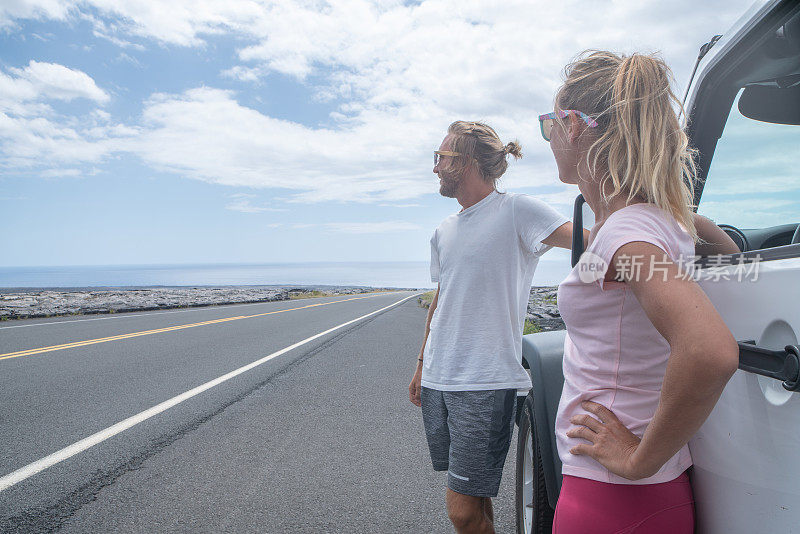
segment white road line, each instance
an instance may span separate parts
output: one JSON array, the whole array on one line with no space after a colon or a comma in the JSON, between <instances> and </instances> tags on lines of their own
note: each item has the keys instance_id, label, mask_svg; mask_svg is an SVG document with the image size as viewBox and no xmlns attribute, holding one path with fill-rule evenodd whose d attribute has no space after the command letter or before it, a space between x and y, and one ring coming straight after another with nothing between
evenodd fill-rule
<instances>
[{"instance_id":1,"label":"white road line","mask_svg":"<svg viewBox=\"0 0 800 534\"><path fill-rule=\"evenodd\" d=\"M133 313L123 312L117 315L106 317L56 321L41 323L19 325L5 326L0 327L0 330L4 329L30 327L33 326L43 326L55 324L116 319L122 319L132 317L188 312L197 311L203 311L207 309L226 309L236 307L250 306L268 304L275 302L292 302L290 301L279 301L267 301L251 303L220 305L197 306L187 309L147 313ZM342 295L336 295L329 297L321 297L324 298L333 298L350 294L344 294ZM386 294L379 292L376 296Z\"/></svg>"},{"instance_id":2,"label":"white road line","mask_svg":"<svg viewBox=\"0 0 800 534\"><path fill-rule=\"evenodd\" d=\"M329 333L398 305L421 293L415 293L392 304L314 335L253 362L203 384L128 418L45 457L12 472L0 478L0 492L50 467L114 436L180 403L283 354Z\"/></svg>"}]
</instances>

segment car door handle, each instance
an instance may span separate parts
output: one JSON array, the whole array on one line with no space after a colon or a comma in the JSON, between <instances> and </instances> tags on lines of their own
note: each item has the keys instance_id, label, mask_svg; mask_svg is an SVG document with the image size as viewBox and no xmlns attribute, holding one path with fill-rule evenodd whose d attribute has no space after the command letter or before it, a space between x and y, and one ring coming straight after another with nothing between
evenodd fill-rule
<instances>
[{"instance_id":1,"label":"car door handle","mask_svg":"<svg viewBox=\"0 0 800 534\"><path fill-rule=\"evenodd\" d=\"M788 345L782 350L773 350L757 346L755 340L738 341L739 349L739 369L759 375L781 380L785 389L794 392L800 391L800 347L796 345Z\"/></svg>"}]
</instances>

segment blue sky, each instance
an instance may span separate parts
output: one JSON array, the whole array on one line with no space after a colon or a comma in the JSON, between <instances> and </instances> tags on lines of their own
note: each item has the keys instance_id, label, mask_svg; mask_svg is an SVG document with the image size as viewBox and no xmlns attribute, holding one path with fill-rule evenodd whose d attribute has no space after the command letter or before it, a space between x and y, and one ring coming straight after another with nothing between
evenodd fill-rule
<instances>
[{"instance_id":1,"label":"blue sky","mask_svg":"<svg viewBox=\"0 0 800 534\"><path fill-rule=\"evenodd\" d=\"M539 135L536 115L550 111L563 66L579 51L592 47L624 52L660 52L672 66L682 94L699 46L716 33L723 33L751 4L743 1L677 2L504 2L500 10L494 2L325 2L195 1L19 0L0 8L0 209L7 224L0 240L0 266L236 262L357 261L427 261L430 233L445 216L458 210L455 200L439 197L430 157L452 120L484 120L495 126L503 140L520 139L525 157L512 165L500 189L534 194L568 215L577 189L559 183L551 153ZM568 251L552 251L542 261L559 262L550 269L568 271ZM722 203L708 206L709 216L724 215ZM797 212L797 189L791 201L781 209ZM787 186L777 185L776 200L786 199Z\"/></svg>"}]
</instances>

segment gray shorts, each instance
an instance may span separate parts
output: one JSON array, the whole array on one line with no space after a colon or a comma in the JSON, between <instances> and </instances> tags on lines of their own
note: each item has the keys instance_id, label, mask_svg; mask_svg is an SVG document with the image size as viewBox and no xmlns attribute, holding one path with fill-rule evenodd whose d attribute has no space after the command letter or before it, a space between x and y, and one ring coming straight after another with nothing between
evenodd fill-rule
<instances>
[{"instance_id":1,"label":"gray shorts","mask_svg":"<svg viewBox=\"0 0 800 534\"><path fill-rule=\"evenodd\" d=\"M469 391L443 391L421 387L421 397L423 421L434 470L439 471L448 471L448 487L455 492L467 495L485 497L495 497L499 489L503 468L512 437L517 389Z\"/></svg>"}]
</instances>

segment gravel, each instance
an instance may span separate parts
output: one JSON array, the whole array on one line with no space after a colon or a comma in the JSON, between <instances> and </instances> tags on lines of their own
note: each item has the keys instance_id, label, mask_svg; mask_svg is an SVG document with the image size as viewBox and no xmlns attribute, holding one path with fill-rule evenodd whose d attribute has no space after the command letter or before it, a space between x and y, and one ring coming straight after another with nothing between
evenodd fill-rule
<instances>
[{"instance_id":1,"label":"gravel","mask_svg":"<svg viewBox=\"0 0 800 534\"><path fill-rule=\"evenodd\" d=\"M390 288L380 288L352 286L276 286L158 287L90 288L0 288L0 320L84 314L96 314L219 305L275 301L308 296L331 296L356 294L390 290Z\"/></svg>"}]
</instances>

